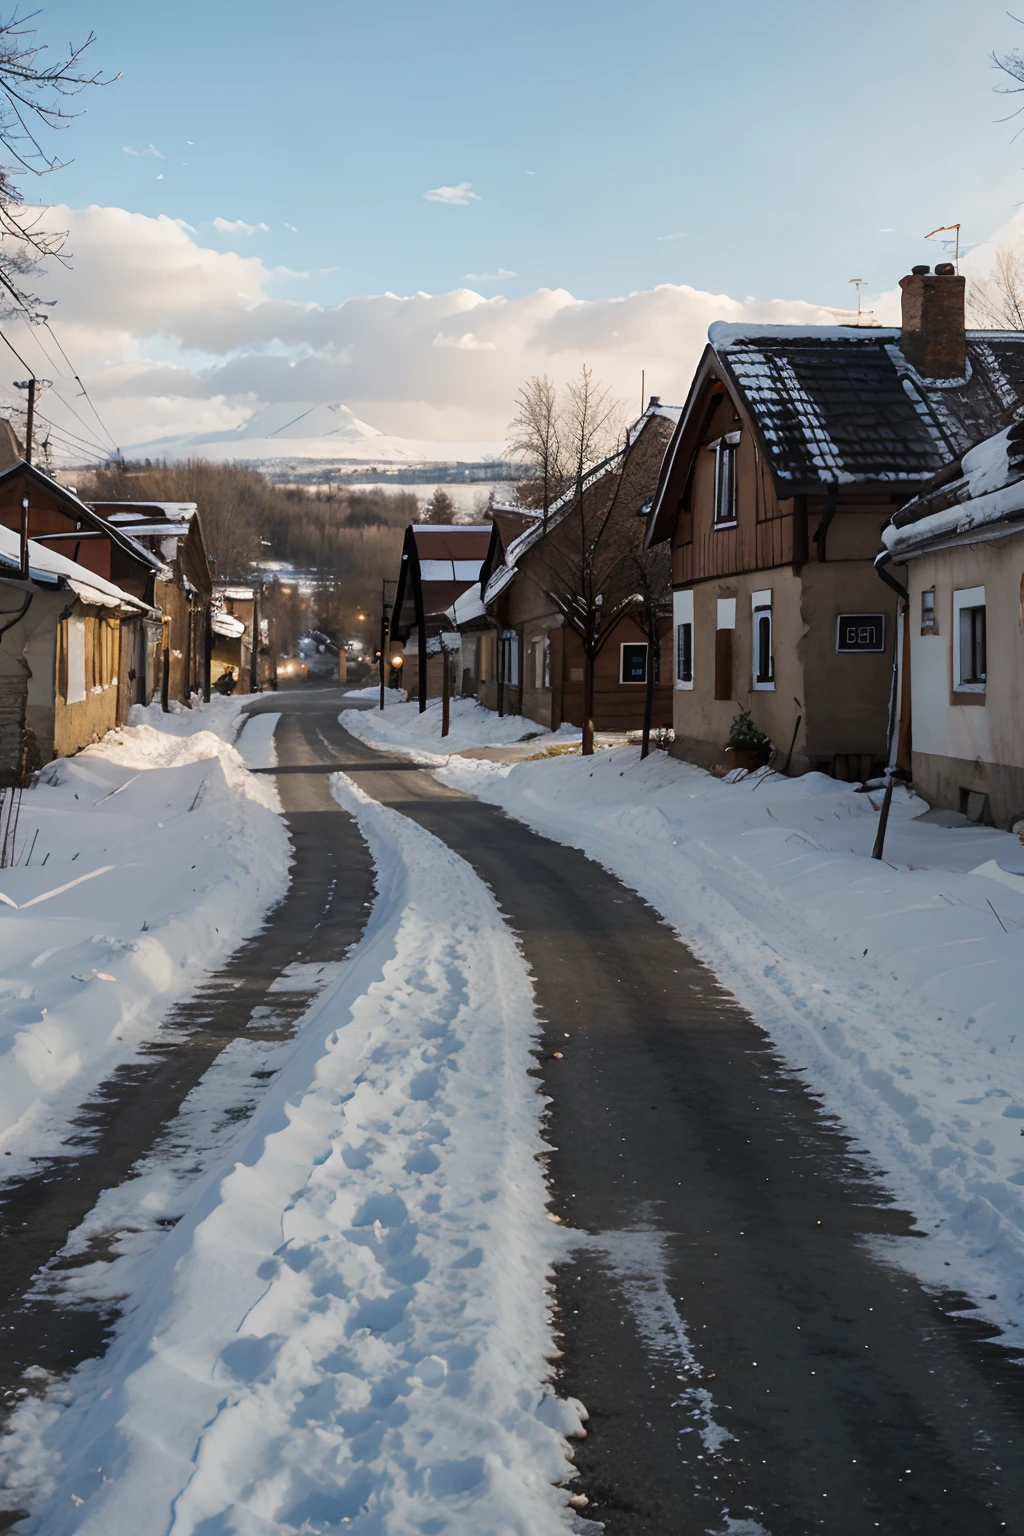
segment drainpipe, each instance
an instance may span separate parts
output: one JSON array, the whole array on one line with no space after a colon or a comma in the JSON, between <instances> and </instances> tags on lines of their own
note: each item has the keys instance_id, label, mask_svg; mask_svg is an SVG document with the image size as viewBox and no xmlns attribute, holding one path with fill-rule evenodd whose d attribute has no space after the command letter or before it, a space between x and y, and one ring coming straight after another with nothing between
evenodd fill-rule
<instances>
[{"instance_id":1,"label":"drainpipe","mask_svg":"<svg viewBox=\"0 0 1024 1536\"><path fill-rule=\"evenodd\" d=\"M818 526L814 534L814 541L817 546L819 561L825 562L827 558L826 551L826 543L828 531L837 509L838 489L838 480L833 480L829 485L827 494L826 507Z\"/></svg>"},{"instance_id":2,"label":"drainpipe","mask_svg":"<svg viewBox=\"0 0 1024 1536\"><path fill-rule=\"evenodd\" d=\"M898 623L893 639L893 661L887 730L886 771L891 776L894 768L895 736L902 682L901 671L901 646L902 637ZM886 569L892 559L892 553L887 549L880 552L874 562L874 569L882 581L896 592L903 606L903 622L905 626L909 618L909 590ZM884 838L884 825L881 832Z\"/></svg>"}]
</instances>

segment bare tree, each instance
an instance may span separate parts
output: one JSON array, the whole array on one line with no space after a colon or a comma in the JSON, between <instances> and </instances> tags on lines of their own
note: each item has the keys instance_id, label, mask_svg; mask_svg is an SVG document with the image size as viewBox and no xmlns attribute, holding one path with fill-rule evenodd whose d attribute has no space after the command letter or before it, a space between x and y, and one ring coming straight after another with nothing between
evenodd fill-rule
<instances>
[{"instance_id":1,"label":"bare tree","mask_svg":"<svg viewBox=\"0 0 1024 1536\"><path fill-rule=\"evenodd\" d=\"M641 521L639 535L630 542L624 559L635 589L635 605L631 611L648 643L644 714L641 759L649 755L655 688L659 678L661 635L666 616L671 612L672 574L671 549L667 541L648 549L644 547L643 534L645 523Z\"/></svg>"},{"instance_id":2,"label":"bare tree","mask_svg":"<svg viewBox=\"0 0 1024 1536\"><path fill-rule=\"evenodd\" d=\"M971 319L980 327L1020 331L1024 329L1024 252L1007 244L997 250L993 270L987 278L972 278L967 293L967 304Z\"/></svg>"},{"instance_id":3,"label":"bare tree","mask_svg":"<svg viewBox=\"0 0 1024 1536\"><path fill-rule=\"evenodd\" d=\"M545 519L553 502L562 494L567 481L560 406L555 384L546 375L533 377L519 389L516 399L516 415L510 425L507 450L510 456L522 462L529 472L529 477L518 485L518 496L523 505L541 510Z\"/></svg>"},{"instance_id":4,"label":"bare tree","mask_svg":"<svg viewBox=\"0 0 1024 1536\"><path fill-rule=\"evenodd\" d=\"M47 47L37 42L32 15L24 16L16 10L0 21L0 250L0 284L20 308L32 307L36 302L22 280L36 270L42 257L65 259L66 232L45 229L42 215L25 209L17 180L22 172L40 176L65 164L49 152L44 142L50 132L66 129L73 116L64 103L90 86L111 83L98 72L90 73L84 65L84 55L95 39L92 33L77 47L70 46L52 63L43 58Z\"/></svg>"}]
</instances>

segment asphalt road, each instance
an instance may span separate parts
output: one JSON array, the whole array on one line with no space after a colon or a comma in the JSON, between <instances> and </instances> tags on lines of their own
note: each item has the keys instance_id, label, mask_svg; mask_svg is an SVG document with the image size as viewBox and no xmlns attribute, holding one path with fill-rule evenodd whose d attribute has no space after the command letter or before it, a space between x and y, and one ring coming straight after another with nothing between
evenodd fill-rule
<instances>
[{"instance_id":1,"label":"asphalt road","mask_svg":"<svg viewBox=\"0 0 1024 1536\"><path fill-rule=\"evenodd\" d=\"M579 1448L580 1486L610 1536L702 1536L708 1532L830 1533L834 1536L1024 1532L1024 1372L982 1326L952 1312L963 1298L936 1298L879 1253L886 1239L913 1231L800 1081L783 1069L765 1034L650 908L582 854L534 834L496 809L444 788L428 773L388 765L351 736L311 695L288 727L306 772L342 767L364 790L418 822L467 859L492 889L530 965L546 1036L539 1066L550 1102L552 1207L581 1240L556 1281L564 1353L558 1385L590 1408L589 1435Z\"/></svg>"}]
</instances>

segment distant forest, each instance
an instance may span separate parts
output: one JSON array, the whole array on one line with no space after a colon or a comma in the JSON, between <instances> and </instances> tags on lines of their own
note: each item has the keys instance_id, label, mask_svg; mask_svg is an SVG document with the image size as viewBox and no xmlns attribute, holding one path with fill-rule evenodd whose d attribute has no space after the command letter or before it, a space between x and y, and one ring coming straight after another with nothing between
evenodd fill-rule
<instances>
[{"instance_id":1,"label":"distant forest","mask_svg":"<svg viewBox=\"0 0 1024 1536\"><path fill-rule=\"evenodd\" d=\"M285 577L272 585L270 606L276 647L283 652L293 647L298 634L308 627L318 628L340 640L357 637L371 646L376 642L382 577L396 575L405 527L421 517L419 498L410 490L332 488L315 492L275 484L254 470L232 464L218 464L196 458L178 464L130 462L98 468L78 482L78 492L87 499L143 499L196 502L215 579L252 580L254 560L281 560L315 576L316 591L304 600Z\"/></svg>"}]
</instances>

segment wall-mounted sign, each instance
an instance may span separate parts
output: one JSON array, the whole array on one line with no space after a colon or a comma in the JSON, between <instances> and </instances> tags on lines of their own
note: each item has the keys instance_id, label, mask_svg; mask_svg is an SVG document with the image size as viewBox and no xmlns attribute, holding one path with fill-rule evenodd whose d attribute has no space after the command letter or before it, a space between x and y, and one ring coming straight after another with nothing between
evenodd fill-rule
<instances>
[{"instance_id":1,"label":"wall-mounted sign","mask_svg":"<svg viewBox=\"0 0 1024 1536\"><path fill-rule=\"evenodd\" d=\"M885 648L885 614L843 614L838 617L836 647L838 653L874 653L883 652Z\"/></svg>"}]
</instances>

